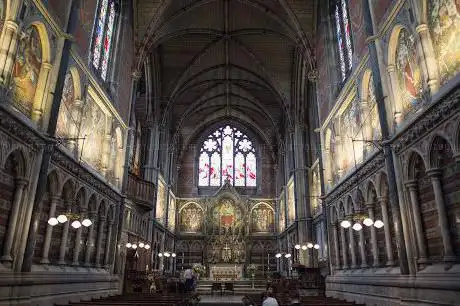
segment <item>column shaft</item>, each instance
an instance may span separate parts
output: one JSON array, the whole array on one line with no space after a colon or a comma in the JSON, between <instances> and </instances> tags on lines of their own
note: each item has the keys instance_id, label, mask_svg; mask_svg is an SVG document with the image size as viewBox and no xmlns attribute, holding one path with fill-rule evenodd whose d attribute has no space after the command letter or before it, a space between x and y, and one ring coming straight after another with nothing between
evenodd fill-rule
<instances>
[{"instance_id":1,"label":"column shaft","mask_svg":"<svg viewBox=\"0 0 460 306\"><path fill-rule=\"evenodd\" d=\"M442 171L438 169L434 169L427 172L430 177L431 177L435 198L438 214L439 224L441 231L442 238L444 250L444 260L449 262L455 260L453 249L452 241L450 233L445 202L444 201L444 197L442 189L442 184L441 179Z\"/></svg>"},{"instance_id":2,"label":"column shaft","mask_svg":"<svg viewBox=\"0 0 460 306\"><path fill-rule=\"evenodd\" d=\"M351 254L352 264L351 268L353 269L357 267L357 260L356 256L354 231L351 227L348 229L349 235L350 252Z\"/></svg>"},{"instance_id":3,"label":"column shaft","mask_svg":"<svg viewBox=\"0 0 460 306\"><path fill-rule=\"evenodd\" d=\"M348 269L349 267L348 263L347 250L346 240L345 233L345 229L341 226L340 225L340 230L342 246L343 267L343 269Z\"/></svg>"},{"instance_id":4,"label":"column shaft","mask_svg":"<svg viewBox=\"0 0 460 306\"><path fill-rule=\"evenodd\" d=\"M67 221L64 225L62 234L61 239L60 251L59 255L59 259L58 264L60 264L62 265L66 263L65 260L65 258L67 246L68 233L69 231L70 221Z\"/></svg>"},{"instance_id":5,"label":"column shaft","mask_svg":"<svg viewBox=\"0 0 460 306\"><path fill-rule=\"evenodd\" d=\"M361 261L361 266L362 268L366 268L368 267L366 255L365 244L364 233L362 229L360 232L359 230L359 242Z\"/></svg>"},{"instance_id":6,"label":"column shaft","mask_svg":"<svg viewBox=\"0 0 460 306\"><path fill-rule=\"evenodd\" d=\"M94 225L92 225L89 227L89 231L86 245L85 254L85 258L84 265L86 266L90 266L91 264L90 260L91 258L91 253L94 247ZM94 214L92 215L90 215L90 219L93 220L94 220Z\"/></svg>"},{"instance_id":7,"label":"column shaft","mask_svg":"<svg viewBox=\"0 0 460 306\"><path fill-rule=\"evenodd\" d=\"M79 255L81 247L82 232L83 228L84 227L81 227L77 229L76 237L74 243L73 258L72 265L77 266L79 265Z\"/></svg>"},{"instance_id":8,"label":"column shaft","mask_svg":"<svg viewBox=\"0 0 460 306\"><path fill-rule=\"evenodd\" d=\"M434 49L433 51L432 42L429 33L429 28L427 24L421 24L416 27L416 30L419 35L423 54L418 55L426 60L422 61L425 63L427 74L428 84L431 94L433 94L437 92L440 86L438 66L435 56Z\"/></svg>"},{"instance_id":9,"label":"column shaft","mask_svg":"<svg viewBox=\"0 0 460 306\"><path fill-rule=\"evenodd\" d=\"M47 224L43 250L41 262L39 263L46 264L50 263L49 259L48 258L51 240L52 238L52 234L54 226ZM48 218L55 217L56 217L56 208L57 204L60 199L60 197L52 197L51 199L49 215Z\"/></svg>"},{"instance_id":10,"label":"column shaft","mask_svg":"<svg viewBox=\"0 0 460 306\"><path fill-rule=\"evenodd\" d=\"M11 70L15 58L17 42L18 32L19 27L17 23L11 20L7 20L4 25L5 28L0 50L0 63L5 65L0 66L0 70L1 76L2 81L7 81L11 74Z\"/></svg>"},{"instance_id":11,"label":"column shaft","mask_svg":"<svg viewBox=\"0 0 460 306\"><path fill-rule=\"evenodd\" d=\"M113 226L113 222L109 222L108 232L107 236L105 249L104 264L106 267L109 265L109 256L110 252L111 240Z\"/></svg>"},{"instance_id":12,"label":"column shaft","mask_svg":"<svg viewBox=\"0 0 460 306\"><path fill-rule=\"evenodd\" d=\"M100 255L101 257L102 247L102 239L103 231L106 222L105 219L100 219L98 231L97 243L96 252L96 260L95 258L96 267L101 267L100 260L101 260Z\"/></svg>"},{"instance_id":13,"label":"column shaft","mask_svg":"<svg viewBox=\"0 0 460 306\"><path fill-rule=\"evenodd\" d=\"M393 251L393 247L391 242L391 238L390 225L388 213L388 199L385 197L380 197L379 200L379 204L381 205L382 209L382 217L384 225L385 242L387 261L386 265L388 266L392 266L395 264L394 260Z\"/></svg>"},{"instance_id":14,"label":"column shaft","mask_svg":"<svg viewBox=\"0 0 460 306\"><path fill-rule=\"evenodd\" d=\"M374 226L370 226L371 236L372 249L373 259L373 266L375 267L379 266L379 256L377 242L376 228ZM368 206L368 210L369 218L373 220L375 220L374 208L372 206Z\"/></svg>"},{"instance_id":15,"label":"column shaft","mask_svg":"<svg viewBox=\"0 0 460 306\"><path fill-rule=\"evenodd\" d=\"M427 249L424 237L422 218L421 214L417 191L417 181L411 181L406 183L406 186L409 190L410 197L414 219L414 223L416 231L416 235L418 251L418 263L427 263Z\"/></svg>"},{"instance_id":16,"label":"column shaft","mask_svg":"<svg viewBox=\"0 0 460 306\"><path fill-rule=\"evenodd\" d=\"M13 197L12 208L5 241L3 248L3 252L2 256L0 260L3 261L12 261L13 257L11 253L15 236L17 223L19 215L19 209L20 209L23 196L23 192L26 185L27 181L23 179L15 179L15 189Z\"/></svg>"},{"instance_id":17,"label":"column shaft","mask_svg":"<svg viewBox=\"0 0 460 306\"><path fill-rule=\"evenodd\" d=\"M341 268L339 251L339 244L337 232L337 224L335 223L333 223L331 229L332 227L333 233L333 238L335 253L335 261L336 269L340 269Z\"/></svg>"}]
</instances>

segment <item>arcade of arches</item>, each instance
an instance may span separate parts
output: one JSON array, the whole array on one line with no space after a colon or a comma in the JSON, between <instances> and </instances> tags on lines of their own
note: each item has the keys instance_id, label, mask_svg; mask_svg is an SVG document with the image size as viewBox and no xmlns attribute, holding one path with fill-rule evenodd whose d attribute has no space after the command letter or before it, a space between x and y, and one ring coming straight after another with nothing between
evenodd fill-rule
<instances>
[{"instance_id":1,"label":"arcade of arches","mask_svg":"<svg viewBox=\"0 0 460 306\"><path fill-rule=\"evenodd\" d=\"M316 269L326 278L326 295L370 305L455 305L460 296L460 1L452 0L134 0L0 0L0 305L49 305L122 293L128 271L173 274L198 262L206 267L206 278L245 279L251 266L259 280L276 271L293 278L293 263Z\"/></svg>"}]
</instances>

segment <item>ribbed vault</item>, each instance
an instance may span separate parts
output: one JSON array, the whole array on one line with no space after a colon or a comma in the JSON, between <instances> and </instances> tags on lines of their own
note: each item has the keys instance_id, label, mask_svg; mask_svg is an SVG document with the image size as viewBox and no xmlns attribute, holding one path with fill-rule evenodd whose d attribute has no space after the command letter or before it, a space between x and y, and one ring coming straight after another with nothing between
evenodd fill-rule
<instances>
[{"instance_id":1,"label":"ribbed vault","mask_svg":"<svg viewBox=\"0 0 460 306\"><path fill-rule=\"evenodd\" d=\"M174 136L185 145L201 125L220 119L237 118L255 131L263 131L263 136L272 147L278 147L283 125L291 120L293 89L298 55L304 56L307 69L313 68L309 41L313 40L315 1L249 0L183 0L165 1L137 0L135 4L135 14L138 51L137 58L140 69L147 58L156 58L149 61L159 80L153 87L157 101L149 103L160 103L160 107L151 107L161 113L160 119L163 123L168 121L172 127ZM139 107L144 110L150 107Z\"/></svg>"}]
</instances>

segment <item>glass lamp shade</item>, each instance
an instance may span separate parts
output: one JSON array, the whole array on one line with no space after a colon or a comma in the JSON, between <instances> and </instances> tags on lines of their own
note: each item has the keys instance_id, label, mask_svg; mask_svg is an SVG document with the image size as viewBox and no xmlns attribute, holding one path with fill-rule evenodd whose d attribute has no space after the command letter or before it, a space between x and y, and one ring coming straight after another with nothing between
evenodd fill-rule
<instances>
[{"instance_id":1,"label":"glass lamp shade","mask_svg":"<svg viewBox=\"0 0 460 306\"><path fill-rule=\"evenodd\" d=\"M138 245L137 247L137 244L132 244L132 248L135 249L137 249Z\"/></svg>"},{"instance_id":2,"label":"glass lamp shade","mask_svg":"<svg viewBox=\"0 0 460 306\"><path fill-rule=\"evenodd\" d=\"M71 224L71 226L75 229L76 229L80 228L82 224L81 223L80 221L76 220L77 221L73 221Z\"/></svg>"},{"instance_id":3,"label":"glass lamp shade","mask_svg":"<svg viewBox=\"0 0 460 306\"><path fill-rule=\"evenodd\" d=\"M275 256L277 258L279 258L283 255L281 253L277 253Z\"/></svg>"},{"instance_id":4,"label":"glass lamp shade","mask_svg":"<svg viewBox=\"0 0 460 306\"><path fill-rule=\"evenodd\" d=\"M295 247L295 249L299 250L301 247L299 244L296 244Z\"/></svg>"},{"instance_id":5,"label":"glass lamp shade","mask_svg":"<svg viewBox=\"0 0 460 306\"><path fill-rule=\"evenodd\" d=\"M67 216L63 215L59 215L57 218L58 222L60 223L64 223L68 221Z\"/></svg>"},{"instance_id":6,"label":"glass lamp shade","mask_svg":"<svg viewBox=\"0 0 460 306\"><path fill-rule=\"evenodd\" d=\"M291 256L291 254L285 254L285 258L290 258Z\"/></svg>"},{"instance_id":7,"label":"glass lamp shade","mask_svg":"<svg viewBox=\"0 0 460 306\"><path fill-rule=\"evenodd\" d=\"M162 254L166 257L170 257L171 256L169 252L164 252L164 254Z\"/></svg>"},{"instance_id":8,"label":"glass lamp shade","mask_svg":"<svg viewBox=\"0 0 460 306\"><path fill-rule=\"evenodd\" d=\"M164 255L161 253L159 253L158 256L161 257Z\"/></svg>"},{"instance_id":9,"label":"glass lamp shade","mask_svg":"<svg viewBox=\"0 0 460 306\"><path fill-rule=\"evenodd\" d=\"M171 255L173 258L176 257L176 253L172 253Z\"/></svg>"},{"instance_id":10,"label":"glass lamp shade","mask_svg":"<svg viewBox=\"0 0 460 306\"><path fill-rule=\"evenodd\" d=\"M150 245L148 244L147 243L144 247L146 250L150 249Z\"/></svg>"},{"instance_id":11,"label":"glass lamp shade","mask_svg":"<svg viewBox=\"0 0 460 306\"><path fill-rule=\"evenodd\" d=\"M349 228L351 226L351 222L347 220L342 220L344 221L341 221L340 225L344 228Z\"/></svg>"},{"instance_id":12,"label":"glass lamp shade","mask_svg":"<svg viewBox=\"0 0 460 306\"><path fill-rule=\"evenodd\" d=\"M86 218L86 219L83 220L82 223L83 226L88 227L92 225L92 221Z\"/></svg>"},{"instance_id":13,"label":"glass lamp shade","mask_svg":"<svg viewBox=\"0 0 460 306\"><path fill-rule=\"evenodd\" d=\"M302 245L302 250L307 250L308 246L307 248L307 245Z\"/></svg>"},{"instance_id":14,"label":"glass lamp shade","mask_svg":"<svg viewBox=\"0 0 460 306\"><path fill-rule=\"evenodd\" d=\"M48 222L49 225L54 226L58 224L60 222L56 219L58 218L53 217L49 219Z\"/></svg>"},{"instance_id":15,"label":"glass lamp shade","mask_svg":"<svg viewBox=\"0 0 460 306\"><path fill-rule=\"evenodd\" d=\"M365 218L367 219L364 219L363 224L367 226L370 226L374 224L373 220L369 218Z\"/></svg>"},{"instance_id":16,"label":"glass lamp shade","mask_svg":"<svg viewBox=\"0 0 460 306\"><path fill-rule=\"evenodd\" d=\"M131 248L132 246L132 244L131 243L127 243L126 246L127 248Z\"/></svg>"},{"instance_id":17,"label":"glass lamp shade","mask_svg":"<svg viewBox=\"0 0 460 306\"><path fill-rule=\"evenodd\" d=\"M362 225L359 223L355 223L352 228L357 231L360 231L362 229Z\"/></svg>"},{"instance_id":18,"label":"glass lamp shade","mask_svg":"<svg viewBox=\"0 0 460 306\"><path fill-rule=\"evenodd\" d=\"M374 226L377 228L380 228L384 226L384 225L383 221L379 220L377 220L374 222Z\"/></svg>"},{"instance_id":19,"label":"glass lamp shade","mask_svg":"<svg viewBox=\"0 0 460 306\"><path fill-rule=\"evenodd\" d=\"M312 243L308 243L307 246L307 248L311 249L312 247L313 249L313 244Z\"/></svg>"},{"instance_id":20,"label":"glass lamp shade","mask_svg":"<svg viewBox=\"0 0 460 306\"><path fill-rule=\"evenodd\" d=\"M321 247L320 246L319 244L316 244L312 247L315 247L313 248L317 250Z\"/></svg>"},{"instance_id":21,"label":"glass lamp shade","mask_svg":"<svg viewBox=\"0 0 460 306\"><path fill-rule=\"evenodd\" d=\"M140 242L142 243L139 243L139 248L144 248L145 247L144 243Z\"/></svg>"}]
</instances>

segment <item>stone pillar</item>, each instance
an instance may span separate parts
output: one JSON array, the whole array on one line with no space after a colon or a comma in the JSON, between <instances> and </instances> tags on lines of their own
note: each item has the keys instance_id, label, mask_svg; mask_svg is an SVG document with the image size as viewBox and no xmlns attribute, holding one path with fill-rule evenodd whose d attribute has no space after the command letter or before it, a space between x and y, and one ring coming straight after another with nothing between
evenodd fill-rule
<instances>
[{"instance_id":1,"label":"stone pillar","mask_svg":"<svg viewBox=\"0 0 460 306\"><path fill-rule=\"evenodd\" d=\"M395 120L396 124L400 124L402 122L403 118L403 110L398 102L399 101L401 100L399 96L400 92L400 90L399 86L397 82L397 78L396 69L395 65L388 65L387 68L387 72L388 72L391 89L392 94L393 92L394 110L394 117L393 119Z\"/></svg>"},{"instance_id":2,"label":"stone pillar","mask_svg":"<svg viewBox=\"0 0 460 306\"><path fill-rule=\"evenodd\" d=\"M434 193L438 214L438 220L441 231L442 238L444 250L444 256L443 260L447 262L455 261L456 258L453 251L453 247L452 242L447 215L446 206L444 200L444 195L443 195L441 178L442 174L442 169L432 169L426 172L430 177L432 182Z\"/></svg>"},{"instance_id":3,"label":"stone pillar","mask_svg":"<svg viewBox=\"0 0 460 306\"><path fill-rule=\"evenodd\" d=\"M360 232L359 230L359 242L361 261L361 268L366 268L368 267L366 255L364 233L362 229Z\"/></svg>"},{"instance_id":4,"label":"stone pillar","mask_svg":"<svg viewBox=\"0 0 460 306\"><path fill-rule=\"evenodd\" d=\"M389 266L393 266L395 263L393 253L393 247L391 241L390 223L388 213L388 199L386 196L382 196L378 198L378 201L381 206L382 210L382 217L384 225L385 242L387 261L386 265Z\"/></svg>"},{"instance_id":5,"label":"stone pillar","mask_svg":"<svg viewBox=\"0 0 460 306\"><path fill-rule=\"evenodd\" d=\"M406 182L405 184L409 191L413 214L412 215L414 219L414 223L416 231L416 235L418 250L418 263L425 263L428 261L426 243L425 243L423 227L422 219L420 209L419 201L417 193L417 188L418 184L416 180Z\"/></svg>"},{"instance_id":6,"label":"stone pillar","mask_svg":"<svg viewBox=\"0 0 460 306\"><path fill-rule=\"evenodd\" d=\"M52 68L52 64L44 62L41 66L40 72L38 78L37 85L32 108L31 118L34 122L38 122L42 118L43 112L43 105L47 100L47 90L48 86L47 86L50 73Z\"/></svg>"},{"instance_id":7,"label":"stone pillar","mask_svg":"<svg viewBox=\"0 0 460 306\"><path fill-rule=\"evenodd\" d=\"M77 266L79 265L79 255L81 247L81 243L83 226L80 226L77 230L76 235L75 242L74 240L73 258L72 265Z\"/></svg>"},{"instance_id":8,"label":"stone pillar","mask_svg":"<svg viewBox=\"0 0 460 306\"><path fill-rule=\"evenodd\" d=\"M105 251L104 262L104 266L107 267L109 266L109 258L111 242L113 226L114 223L113 220L109 220L108 225L108 232L106 242Z\"/></svg>"},{"instance_id":9,"label":"stone pillar","mask_svg":"<svg viewBox=\"0 0 460 306\"><path fill-rule=\"evenodd\" d=\"M343 269L348 269L349 267L348 263L347 250L346 240L345 233L345 229L341 226L340 225L340 229L342 248L343 265Z\"/></svg>"},{"instance_id":10,"label":"stone pillar","mask_svg":"<svg viewBox=\"0 0 460 306\"><path fill-rule=\"evenodd\" d=\"M11 216L9 221L8 228L5 241L3 248L3 253L0 261L13 261L12 250L19 214L19 209L20 209L23 196L24 189L27 184L27 180L18 177L15 181L15 189L13 197Z\"/></svg>"},{"instance_id":11,"label":"stone pillar","mask_svg":"<svg viewBox=\"0 0 460 306\"><path fill-rule=\"evenodd\" d=\"M349 238L350 250L352 262L351 268L354 269L357 267L357 263L355 246L354 231L351 226L348 229L349 234Z\"/></svg>"},{"instance_id":12,"label":"stone pillar","mask_svg":"<svg viewBox=\"0 0 460 306\"><path fill-rule=\"evenodd\" d=\"M423 54L419 54L419 58L426 60L422 61L426 64L427 79L428 79L427 84L430 90L430 93L433 94L437 92L439 88L440 84L440 79L437 62L433 48L428 25L426 24L421 24L416 27L416 30L419 35L421 45Z\"/></svg>"},{"instance_id":13,"label":"stone pillar","mask_svg":"<svg viewBox=\"0 0 460 306\"><path fill-rule=\"evenodd\" d=\"M49 264L50 262L48 258L51 240L52 238L52 234L54 226L47 224L46 232L44 242L44 244L42 256L40 263L45 264ZM51 199L49 215L48 217L50 218L52 217L56 217L56 208L57 204L60 200L60 196L52 196Z\"/></svg>"},{"instance_id":14,"label":"stone pillar","mask_svg":"<svg viewBox=\"0 0 460 306\"><path fill-rule=\"evenodd\" d=\"M76 138L78 138L79 127L78 127L76 123L72 123L71 126L69 136L68 147L71 152L73 152L74 156L74 157L78 158L78 151ZM82 100L78 99L76 99L71 110L72 118L78 122L81 116L83 104L84 104Z\"/></svg>"},{"instance_id":15,"label":"stone pillar","mask_svg":"<svg viewBox=\"0 0 460 306\"><path fill-rule=\"evenodd\" d=\"M335 259L336 269L340 269L341 267L340 263L339 248L339 244L337 232L337 223L333 222L335 223L330 224L333 226L331 228L333 232L333 240L335 252Z\"/></svg>"},{"instance_id":16,"label":"stone pillar","mask_svg":"<svg viewBox=\"0 0 460 306\"><path fill-rule=\"evenodd\" d=\"M11 20L7 20L4 25L4 33L1 45L0 52L0 73L2 82L6 82L9 78L11 74L12 67L15 59L16 49L18 37L18 31L19 27L17 23Z\"/></svg>"},{"instance_id":17,"label":"stone pillar","mask_svg":"<svg viewBox=\"0 0 460 306\"><path fill-rule=\"evenodd\" d=\"M104 139L102 149L102 165L101 174L105 177L107 174L109 167L109 160L111 145L111 140L112 118L113 117L106 115L105 120L106 120L105 124L105 128Z\"/></svg>"},{"instance_id":18,"label":"stone pillar","mask_svg":"<svg viewBox=\"0 0 460 306\"><path fill-rule=\"evenodd\" d=\"M372 249L373 259L373 264L371 264L375 267L379 267L379 258L377 242L376 228L374 226L370 226L371 236ZM367 205L369 217L370 219L375 220L374 207L371 205Z\"/></svg>"},{"instance_id":19,"label":"stone pillar","mask_svg":"<svg viewBox=\"0 0 460 306\"><path fill-rule=\"evenodd\" d=\"M106 221L105 217L100 216L98 231L97 243L96 250L96 257L95 261L96 267L101 267L101 263L100 262L101 258L102 246L102 240L103 230L105 226L106 222Z\"/></svg>"},{"instance_id":20,"label":"stone pillar","mask_svg":"<svg viewBox=\"0 0 460 306\"><path fill-rule=\"evenodd\" d=\"M84 265L87 266L91 266L91 261L90 263L91 258L91 254L94 247L94 224L89 227L89 231L87 239L86 247L85 252L85 258ZM94 222L95 216L96 216L95 212L90 212L89 216L91 221Z\"/></svg>"},{"instance_id":21,"label":"stone pillar","mask_svg":"<svg viewBox=\"0 0 460 306\"><path fill-rule=\"evenodd\" d=\"M62 265L65 264L65 258L67 245L68 233L70 224L70 220L68 220L68 221L64 223L63 231L62 232L60 249L59 258L58 264ZM70 212L70 207L72 207L72 203L70 203L69 208L67 212Z\"/></svg>"}]
</instances>

